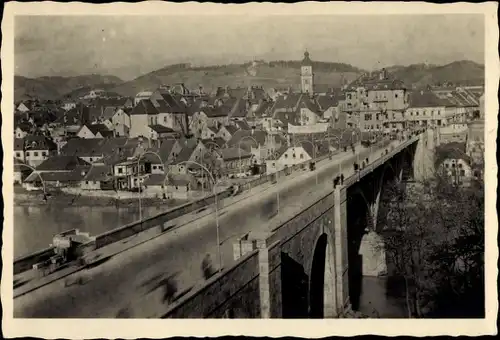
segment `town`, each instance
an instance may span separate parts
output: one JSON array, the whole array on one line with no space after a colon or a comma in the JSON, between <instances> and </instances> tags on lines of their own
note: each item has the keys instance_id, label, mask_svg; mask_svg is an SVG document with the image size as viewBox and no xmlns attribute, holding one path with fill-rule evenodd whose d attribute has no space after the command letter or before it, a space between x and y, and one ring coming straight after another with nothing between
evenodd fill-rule
<instances>
[{"instance_id":1,"label":"town","mask_svg":"<svg viewBox=\"0 0 500 340\"><path fill-rule=\"evenodd\" d=\"M431 128L437 130L437 169L459 183L467 183L470 178L480 178L483 166L484 138L484 86L447 85L419 87L397 80L385 69L362 74L355 81L337 86L316 83L313 57L306 51L301 62L300 73L301 83L293 88L266 88L256 85L231 89L223 84L214 89L188 89L182 83L165 85L139 92L133 97L124 97L116 93L95 88L76 100L43 101L36 98L15 103L14 122L14 184L26 191L42 191L44 202L51 202L51 192L60 191L71 194L95 197L151 197L161 199L195 200L218 190L230 188L237 191L238 186L264 176L293 169L302 164L301 170L314 171L315 162L361 144L366 147L383 139L404 138L404 133ZM360 170L363 166L361 161L356 165Z\"/></svg>"}]
</instances>

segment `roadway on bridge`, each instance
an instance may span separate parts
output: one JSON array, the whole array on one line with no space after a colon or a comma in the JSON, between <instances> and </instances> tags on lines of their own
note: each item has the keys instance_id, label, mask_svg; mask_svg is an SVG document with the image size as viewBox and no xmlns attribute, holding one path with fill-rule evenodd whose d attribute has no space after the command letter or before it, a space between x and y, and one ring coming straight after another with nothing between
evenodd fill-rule
<instances>
[{"instance_id":1,"label":"roadway on bridge","mask_svg":"<svg viewBox=\"0 0 500 340\"><path fill-rule=\"evenodd\" d=\"M56 281L25 295L20 296L14 300L14 317L90 318L103 317L113 318L122 313L132 317L160 317L169 307L163 300L164 289L160 282L166 277L172 277L177 287L177 292L182 292L202 280L201 263L204 255L210 253L214 266L217 266L217 250L215 214L209 214L117 255L98 266L75 273L64 279ZM221 248L224 267L230 266L234 262L232 244L239 237L253 229L269 224L270 220L293 213L308 195L332 186L332 178L337 175L340 163L345 177L353 173L353 162L369 156L371 161L386 148L373 147L371 158L369 149L365 149L359 146L354 156L350 151L336 155L333 159L321 162L323 165L313 172L307 170L279 179L277 184L261 190L254 190L250 197L225 207L219 213ZM280 214L276 217L277 207L277 192L280 193ZM65 282L76 282L79 277L84 278L82 283L66 286ZM180 225L190 216L182 216L176 224ZM316 187L316 174L320 183Z\"/></svg>"}]
</instances>

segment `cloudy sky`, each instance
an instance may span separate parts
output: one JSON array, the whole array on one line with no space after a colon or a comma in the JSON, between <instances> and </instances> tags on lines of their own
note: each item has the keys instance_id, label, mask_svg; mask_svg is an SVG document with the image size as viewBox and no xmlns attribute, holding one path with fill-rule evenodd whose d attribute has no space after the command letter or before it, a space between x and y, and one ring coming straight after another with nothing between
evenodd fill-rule
<instances>
[{"instance_id":1,"label":"cloudy sky","mask_svg":"<svg viewBox=\"0 0 500 340\"><path fill-rule=\"evenodd\" d=\"M172 63L189 62L196 64L216 64L245 62L254 58L268 60L297 60L302 58L304 49L308 49L313 60L343 62L368 70L396 64L405 65L420 63L442 64L465 59L484 63L484 23L482 15L455 15L327 16L160 16L18 16L15 20L15 60L16 74L31 77L50 75L71 75L95 73L115 75L128 80Z\"/></svg>"}]
</instances>

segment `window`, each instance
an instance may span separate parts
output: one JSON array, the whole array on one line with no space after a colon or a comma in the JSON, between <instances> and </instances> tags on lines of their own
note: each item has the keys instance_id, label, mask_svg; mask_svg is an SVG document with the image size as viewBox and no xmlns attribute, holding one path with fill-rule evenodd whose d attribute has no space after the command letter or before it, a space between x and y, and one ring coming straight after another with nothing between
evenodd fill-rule
<instances>
[{"instance_id":1,"label":"window","mask_svg":"<svg viewBox=\"0 0 500 340\"><path fill-rule=\"evenodd\" d=\"M453 162L452 167L453 168L455 168L455 164Z\"/></svg>"},{"instance_id":2,"label":"window","mask_svg":"<svg viewBox=\"0 0 500 340\"><path fill-rule=\"evenodd\" d=\"M167 122L167 118L168 117L164 116L164 122Z\"/></svg>"},{"instance_id":3,"label":"window","mask_svg":"<svg viewBox=\"0 0 500 340\"><path fill-rule=\"evenodd\" d=\"M445 168L449 168L449 164L447 163L445 163Z\"/></svg>"},{"instance_id":4,"label":"window","mask_svg":"<svg viewBox=\"0 0 500 340\"><path fill-rule=\"evenodd\" d=\"M372 114L365 114L365 120L366 120L369 121L367 120L372 120Z\"/></svg>"},{"instance_id":5,"label":"window","mask_svg":"<svg viewBox=\"0 0 500 340\"><path fill-rule=\"evenodd\" d=\"M16 157L19 158L21 157L20 152L16 152Z\"/></svg>"},{"instance_id":6,"label":"window","mask_svg":"<svg viewBox=\"0 0 500 340\"><path fill-rule=\"evenodd\" d=\"M288 158L288 154L285 153L285 158Z\"/></svg>"},{"instance_id":7,"label":"window","mask_svg":"<svg viewBox=\"0 0 500 340\"><path fill-rule=\"evenodd\" d=\"M123 173L123 169L122 168L118 168L118 173L121 174Z\"/></svg>"},{"instance_id":8,"label":"window","mask_svg":"<svg viewBox=\"0 0 500 340\"><path fill-rule=\"evenodd\" d=\"M300 155L300 159L303 159L304 157L302 153Z\"/></svg>"},{"instance_id":9,"label":"window","mask_svg":"<svg viewBox=\"0 0 500 340\"><path fill-rule=\"evenodd\" d=\"M293 154L293 158L296 158L296 154Z\"/></svg>"},{"instance_id":10,"label":"window","mask_svg":"<svg viewBox=\"0 0 500 340\"><path fill-rule=\"evenodd\" d=\"M89 181L84 182L86 183L87 186L89 183Z\"/></svg>"},{"instance_id":11,"label":"window","mask_svg":"<svg viewBox=\"0 0 500 340\"><path fill-rule=\"evenodd\" d=\"M175 189L178 190L178 186L175 186Z\"/></svg>"},{"instance_id":12,"label":"window","mask_svg":"<svg viewBox=\"0 0 500 340\"><path fill-rule=\"evenodd\" d=\"M89 161L92 162L93 160L92 156L91 158L90 156Z\"/></svg>"},{"instance_id":13,"label":"window","mask_svg":"<svg viewBox=\"0 0 500 340\"><path fill-rule=\"evenodd\" d=\"M34 156L37 157L38 156L38 152L34 152Z\"/></svg>"},{"instance_id":14,"label":"window","mask_svg":"<svg viewBox=\"0 0 500 340\"><path fill-rule=\"evenodd\" d=\"M47 156L47 152L46 151L42 151L42 156Z\"/></svg>"},{"instance_id":15,"label":"window","mask_svg":"<svg viewBox=\"0 0 500 340\"><path fill-rule=\"evenodd\" d=\"M275 162L274 163L273 161L272 166L275 167Z\"/></svg>"}]
</instances>

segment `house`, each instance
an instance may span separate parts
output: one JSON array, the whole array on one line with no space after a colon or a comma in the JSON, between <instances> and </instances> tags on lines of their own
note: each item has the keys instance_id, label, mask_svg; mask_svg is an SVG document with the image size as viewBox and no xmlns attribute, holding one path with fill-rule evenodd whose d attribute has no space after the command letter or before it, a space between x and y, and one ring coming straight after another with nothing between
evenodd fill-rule
<instances>
[{"instance_id":1,"label":"house","mask_svg":"<svg viewBox=\"0 0 500 340\"><path fill-rule=\"evenodd\" d=\"M144 182L144 192L149 196L164 197L170 199L188 199L192 198L199 186L198 182L194 176L189 174L168 174L168 176L164 174L155 174L149 176Z\"/></svg>"},{"instance_id":2,"label":"house","mask_svg":"<svg viewBox=\"0 0 500 340\"><path fill-rule=\"evenodd\" d=\"M237 129L248 130L248 131L252 129L251 128L247 121L243 120L237 120L233 121L234 126L238 127L237 128Z\"/></svg>"},{"instance_id":3,"label":"house","mask_svg":"<svg viewBox=\"0 0 500 340\"><path fill-rule=\"evenodd\" d=\"M20 160L21 160L24 164L25 160L24 139L20 138L14 138L14 158Z\"/></svg>"},{"instance_id":4,"label":"house","mask_svg":"<svg viewBox=\"0 0 500 340\"><path fill-rule=\"evenodd\" d=\"M140 101L145 100L149 100L151 97L153 93L154 92L148 91L143 91L138 93L137 93L135 97L134 98L134 106L137 106Z\"/></svg>"},{"instance_id":5,"label":"house","mask_svg":"<svg viewBox=\"0 0 500 340\"><path fill-rule=\"evenodd\" d=\"M134 107L130 113L130 124L129 137L133 138L140 136L149 137L151 132L150 127L148 126L158 124L158 110L149 99L142 99Z\"/></svg>"},{"instance_id":6,"label":"house","mask_svg":"<svg viewBox=\"0 0 500 340\"><path fill-rule=\"evenodd\" d=\"M116 190L129 190L138 186L138 182L140 181L139 174L144 173L145 167L144 161L138 164L137 160L123 160L113 165L113 171L115 186Z\"/></svg>"},{"instance_id":7,"label":"house","mask_svg":"<svg viewBox=\"0 0 500 340\"><path fill-rule=\"evenodd\" d=\"M63 102L61 107L66 111L70 110L71 109L76 108L77 105L75 101L65 101Z\"/></svg>"},{"instance_id":8,"label":"house","mask_svg":"<svg viewBox=\"0 0 500 340\"><path fill-rule=\"evenodd\" d=\"M83 97L85 99L94 99L103 96L105 92L103 89L95 89L90 91L88 91L90 92Z\"/></svg>"},{"instance_id":9,"label":"house","mask_svg":"<svg viewBox=\"0 0 500 340\"><path fill-rule=\"evenodd\" d=\"M108 128L105 124L91 124L87 125L83 125L77 133L76 136L79 138L89 139L100 138L108 138L113 136L113 131Z\"/></svg>"},{"instance_id":10,"label":"house","mask_svg":"<svg viewBox=\"0 0 500 340\"><path fill-rule=\"evenodd\" d=\"M396 126L399 128L407 126L425 126L440 127L448 125L449 118L452 118L447 110L447 106L452 104L444 98L440 98L433 92L424 90L410 92L410 105L404 113L403 119L405 124L402 126ZM393 123L398 121L390 117L388 122Z\"/></svg>"},{"instance_id":11,"label":"house","mask_svg":"<svg viewBox=\"0 0 500 340\"><path fill-rule=\"evenodd\" d=\"M186 132L190 123L188 117L193 113L187 104L187 101L184 96L169 92L163 89L159 89L152 94L151 101L158 111L158 119L157 123L168 127L179 132ZM202 101L197 104L205 103Z\"/></svg>"},{"instance_id":12,"label":"house","mask_svg":"<svg viewBox=\"0 0 500 340\"><path fill-rule=\"evenodd\" d=\"M478 171L473 171L473 161L465 152L465 143L449 143L447 144L443 144L436 148L436 160L435 167L439 173L449 178L454 184L464 184L471 180L474 177L479 177Z\"/></svg>"},{"instance_id":13,"label":"house","mask_svg":"<svg viewBox=\"0 0 500 340\"><path fill-rule=\"evenodd\" d=\"M64 112L60 117L58 117L54 123L57 125L63 126L68 136L75 135L77 134L83 124L90 124L89 111L90 111L88 107L81 105Z\"/></svg>"},{"instance_id":14,"label":"house","mask_svg":"<svg viewBox=\"0 0 500 340\"><path fill-rule=\"evenodd\" d=\"M130 114L133 109L127 108L121 108L116 110L111 118L111 122L113 126L113 130L114 130L117 137L123 136L128 137L130 132L131 122Z\"/></svg>"},{"instance_id":15,"label":"house","mask_svg":"<svg viewBox=\"0 0 500 340\"><path fill-rule=\"evenodd\" d=\"M14 158L14 165L13 180L14 184L20 184L30 175L33 170L29 167L20 159Z\"/></svg>"},{"instance_id":16,"label":"house","mask_svg":"<svg viewBox=\"0 0 500 340\"><path fill-rule=\"evenodd\" d=\"M221 173L222 175L231 177L237 174L243 174L248 172L250 168L253 163L252 161L253 155L251 152L235 147L230 147L222 149L216 151L221 162Z\"/></svg>"},{"instance_id":17,"label":"house","mask_svg":"<svg viewBox=\"0 0 500 340\"><path fill-rule=\"evenodd\" d=\"M95 165L86 170L82 172L83 177L81 179L79 183L80 189L85 190L114 190L114 183L113 170L111 166L105 165Z\"/></svg>"},{"instance_id":18,"label":"house","mask_svg":"<svg viewBox=\"0 0 500 340\"><path fill-rule=\"evenodd\" d=\"M279 149L282 145L287 144L287 140L280 134L275 134L262 130L253 129L249 131L245 130L240 130L236 131L231 139L227 143L228 146L241 148L250 152L254 155L254 161L257 163L263 163L273 151Z\"/></svg>"},{"instance_id":19,"label":"house","mask_svg":"<svg viewBox=\"0 0 500 340\"><path fill-rule=\"evenodd\" d=\"M340 113L341 111L339 106L339 102L345 98L342 92L339 91L332 93L317 97L317 102L323 114L322 118L331 121L333 127L337 127L337 123L339 122Z\"/></svg>"},{"instance_id":20,"label":"house","mask_svg":"<svg viewBox=\"0 0 500 340\"><path fill-rule=\"evenodd\" d=\"M16 110L23 113L29 112L31 110L30 107L31 105L27 103L22 102L17 106Z\"/></svg>"},{"instance_id":21,"label":"house","mask_svg":"<svg viewBox=\"0 0 500 340\"><path fill-rule=\"evenodd\" d=\"M150 134L149 135L152 140L156 140L160 138L169 138L167 137L173 138L177 138L179 137L179 133L168 127L158 124L154 124L156 125L151 125L149 126L150 130Z\"/></svg>"},{"instance_id":22,"label":"house","mask_svg":"<svg viewBox=\"0 0 500 340\"><path fill-rule=\"evenodd\" d=\"M442 127L438 129L439 137L439 143L445 144L455 142L462 143L466 143L468 131L468 127L467 123L452 123L447 126Z\"/></svg>"},{"instance_id":23,"label":"house","mask_svg":"<svg viewBox=\"0 0 500 340\"><path fill-rule=\"evenodd\" d=\"M90 164L75 156L62 156L56 155L47 159L38 166L24 181L23 186L28 190L41 190L44 185L46 189L49 186L55 187L66 186L78 186L79 181L85 176L85 169L89 168ZM40 176L43 182L40 180Z\"/></svg>"},{"instance_id":24,"label":"house","mask_svg":"<svg viewBox=\"0 0 500 340\"><path fill-rule=\"evenodd\" d=\"M53 141L46 137L42 136L29 135L24 138L25 162L29 165L36 167L46 160L50 157L57 154L57 145Z\"/></svg>"},{"instance_id":25,"label":"house","mask_svg":"<svg viewBox=\"0 0 500 340\"><path fill-rule=\"evenodd\" d=\"M229 121L228 115L228 111L224 110L224 107L220 106L207 106L202 108L197 112L194 113L191 120L190 128L194 135L200 138L203 132L206 128L210 128L217 132L220 126L228 125ZM202 139L211 137L204 136L206 137L201 137Z\"/></svg>"},{"instance_id":26,"label":"house","mask_svg":"<svg viewBox=\"0 0 500 340\"><path fill-rule=\"evenodd\" d=\"M291 146L285 145L272 154L270 156L266 161L267 175L294 165L306 162L310 160L315 159L329 152L329 145L325 142L317 142L313 143L307 140L301 140L303 141L298 141Z\"/></svg>"},{"instance_id":27,"label":"house","mask_svg":"<svg viewBox=\"0 0 500 340\"><path fill-rule=\"evenodd\" d=\"M23 124L18 124L15 129L15 138L23 138L27 136L30 132L32 127L31 126L30 124L26 123L21 123Z\"/></svg>"},{"instance_id":28,"label":"house","mask_svg":"<svg viewBox=\"0 0 500 340\"><path fill-rule=\"evenodd\" d=\"M84 160L89 163L93 163L101 159L105 156L105 151L104 147L107 141L108 140L102 139L71 138L67 141L65 145L61 147L60 152L61 155L70 156L76 156Z\"/></svg>"},{"instance_id":29,"label":"house","mask_svg":"<svg viewBox=\"0 0 500 340\"><path fill-rule=\"evenodd\" d=\"M203 158L203 154L208 151L206 147L200 142L193 140L186 140L182 146L181 150L177 156L169 166L169 171L173 174L187 174L189 166L190 168L194 164L189 162L202 162Z\"/></svg>"},{"instance_id":30,"label":"house","mask_svg":"<svg viewBox=\"0 0 500 340\"><path fill-rule=\"evenodd\" d=\"M239 130L239 127L231 125L227 125L229 126L222 126L216 134L217 137L223 138L226 142L230 140L236 131Z\"/></svg>"},{"instance_id":31,"label":"house","mask_svg":"<svg viewBox=\"0 0 500 340\"><path fill-rule=\"evenodd\" d=\"M225 148L227 141L220 137L216 137L214 138L202 139L201 141L207 149L218 149Z\"/></svg>"}]
</instances>

